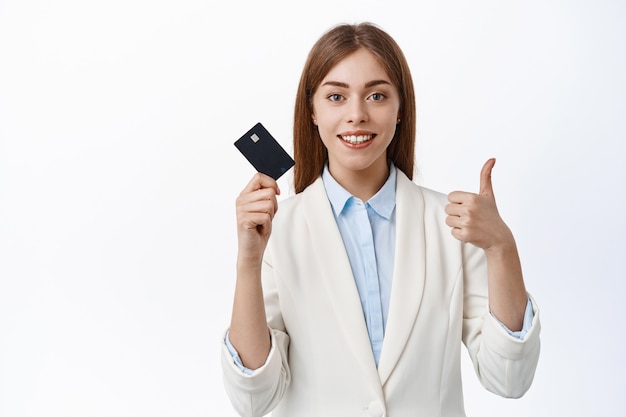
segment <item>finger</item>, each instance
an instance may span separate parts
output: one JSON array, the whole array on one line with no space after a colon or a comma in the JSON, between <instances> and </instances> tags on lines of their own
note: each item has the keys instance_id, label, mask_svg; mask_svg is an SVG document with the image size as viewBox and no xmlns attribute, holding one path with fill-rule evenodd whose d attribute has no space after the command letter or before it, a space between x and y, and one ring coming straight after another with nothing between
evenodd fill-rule
<instances>
[{"instance_id":1,"label":"finger","mask_svg":"<svg viewBox=\"0 0 626 417\"><path fill-rule=\"evenodd\" d=\"M272 221L271 215L267 213L261 212L257 212L253 213L247 213L244 217L240 219L240 226L244 229L257 229L257 231L259 227L267 228L271 227Z\"/></svg>"},{"instance_id":2,"label":"finger","mask_svg":"<svg viewBox=\"0 0 626 417\"><path fill-rule=\"evenodd\" d=\"M278 209L278 203L275 195L273 189L264 189L243 195L238 198L236 203L237 211L242 214L248 213L261 212L269 214L273 218Z\"/></svg>"},{"instance_id":3,"label":"finger","mask_svg":"<svg viewBox=\"0 0 626 417\"><path fill-rule=\"evenodd\" d=\"M242 194L254 191L261 189L268 188L274 189L276 195L280 195L280 190L275 180L267 175L260 173L256 173L252 178L246 186L242 192Z\"/></svg>"},{"instance_id":4,"label":"finger","mask_svg":"<svg viewBox=\"0 0 626 417\"><path fill-rule=\"evenodd\" d=\"M463 191L454 191L448 194L448 200L450 203L457 204L462 204L468 202L472 197L472 195L476 195L475 194Z\"/></svg>"},{"instance_id":5,"label":"finger","mask_svg":"<svg viewBox=\"0 0 626 417\"><path fill-rule=\"evenodd\" d=\"M465 213L465 210L462 204L453 203L445 206L445 213L450 216L455 216L459 217Z\"/></svg>"},{"instance_id":6,"label":"finger","mask_svg":"<svg viewBox=\"0 0 626 417\"><path fill-rule=\"evenodd\" d=\"M241 216L246 216L252 214L260 213L269 215L272 220L277 210L277 205L275 201L269 200L261 200L259 201L252 201L242 205L238 209Z\"/></svg>"},{"instance_id":7,"label":"finger","mask_svg":"<svg viewBox=\"0 0 626 417\"><path fill-rule=\"evenodd\" d=\"M454 226L451 230L451 233L453 237L462 242L468 242L468 240L464 232L461 228L454 228Z\"/></svg>"},{"instance_id":8,"label":"finger","mask_svg":"<svg viewBox=\"0 0 626 417\"><path fill-rule=\"evenodd\" d=\"M248 203L250 202L268 200L276 200L277 196L274 188L263 188L252 191L246 192L245 190L237 197L236 201L239 205Z\"/></svg>"},{"instance_id":9,"label":"finger","mask_svg":"<svg viewBox=\"0 0 626 417\"><path fill-rule=\"evenodd\" d=\"M447 216L445 220L446 225L452 228L458 228L460 229L462 225L461 220L461 218L457 216Z\"/></svg>"},{"instance_id":10,"label":"finger","mask_svg":"<svg viewBox=\"0 0 626 417\"><path fill-rule=\"evenodd\" d=\"M484 195L488 195L493 196L493 190L492 186L491 173L493 168L495 164L495 158L490 158L486 162L482 168L480 175L480 187L479 194Z\"/></svg>"}]
</instances>

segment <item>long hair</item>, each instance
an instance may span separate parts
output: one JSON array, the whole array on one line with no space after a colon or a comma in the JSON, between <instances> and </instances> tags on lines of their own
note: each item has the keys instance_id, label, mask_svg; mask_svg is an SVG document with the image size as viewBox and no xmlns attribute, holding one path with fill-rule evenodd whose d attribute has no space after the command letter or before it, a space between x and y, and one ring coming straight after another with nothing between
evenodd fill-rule
<instances>
[{"instance_id":1,"label":"long hair","mask_svg":"<svg viewBox=\"0 0 626 417\"><path fill-rule=\"evenodd\" d=\"M352 25L344 24L336 26L325 33L314 45L308 55L300 80L296 97L294 116L294 192L299 193L316 180L321 173L328 156L316 126L312 122L313 107L312 98L323 79L338 62L360 48L365 48L380 62L400 95L400 120L393 138L387 150L387 157L412 180L413 176L415 156L416 112L414 87L408 64L402 50L391 36L370 22Z\"/></svg>"}]
</instances>

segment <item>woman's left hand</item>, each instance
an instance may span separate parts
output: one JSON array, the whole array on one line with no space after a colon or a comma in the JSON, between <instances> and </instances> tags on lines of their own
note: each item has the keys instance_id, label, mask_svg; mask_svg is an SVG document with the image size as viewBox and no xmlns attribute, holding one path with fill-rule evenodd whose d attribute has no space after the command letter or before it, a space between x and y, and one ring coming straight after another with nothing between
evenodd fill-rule
<instances>
[{"instance_id":1,"label":"woman's left hand","mask_svg":"<svg viewBox=\"0 0 626 417\"><path fill-rule=\"evenodd\" d=\"M445 209L447 215L446 224L452 228L451 234L460 241L471 243L487 251L495 250L510 245L514 240L512 233L500 216L497 208L492 186L491 175L492 168L495 164L495 159L491 158L484 165L480 174L480 189L478 194L460 191L454 191L448 195L449 203Z\"/></svg>"}]
</instances>

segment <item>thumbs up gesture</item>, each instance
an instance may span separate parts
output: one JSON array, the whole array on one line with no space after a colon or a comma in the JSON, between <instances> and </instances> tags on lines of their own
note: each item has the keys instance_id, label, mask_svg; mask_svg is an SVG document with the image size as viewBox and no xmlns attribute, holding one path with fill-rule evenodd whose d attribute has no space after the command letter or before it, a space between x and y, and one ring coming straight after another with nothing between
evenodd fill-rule
<instances>
[{"instance_id":1,"label":"thumbs up gesture","mask_svg":"<svg viewBox=\"0 0 626 417\"><path fill-rule=\"evenodd\" d=\"M444 208L447 215L446 224L452 228L451 232L454 237L461 241L471 243L487 251L509 244L514 239L511 231L501 218L498 212L491 182L491 173L496 160L492 157L484 165L480 174L480 188L478 194L468 192L454 191L448 195L449 204Z\"/></svg>"}]
</instances>

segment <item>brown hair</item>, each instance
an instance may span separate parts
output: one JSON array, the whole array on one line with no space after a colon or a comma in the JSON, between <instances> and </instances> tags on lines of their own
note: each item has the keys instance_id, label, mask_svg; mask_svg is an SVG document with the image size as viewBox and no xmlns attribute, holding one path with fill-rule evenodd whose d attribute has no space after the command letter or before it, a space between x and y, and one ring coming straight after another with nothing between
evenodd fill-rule
<instances>
[{"instance_id":1,"label":"brown hair","mask_svg":"<svg viewBox=\"0 0 626 417\"><path fill-rule=\"evenodd\" d=\"M325 76L338 62L360 48L365 48L378 59L400 94L400 120L393 138L387 150L387 157L412 180L413 176L415 155L414 149L416 128L415 123L416 116L414 87L408 64L401 49L392 37L381 29L370 23L362 23L354 25L343 24L330 29L316 42L310 51L302 73L297 92L294 116L294 186L296 194L301 192L321 174L327 157L327 151L321 140L317 128L312 122L313 107L312 97Z\"/></svg>"}]
</instances>

